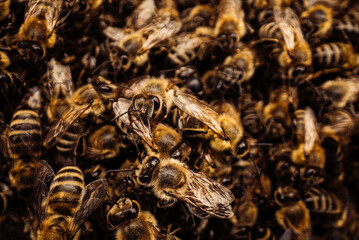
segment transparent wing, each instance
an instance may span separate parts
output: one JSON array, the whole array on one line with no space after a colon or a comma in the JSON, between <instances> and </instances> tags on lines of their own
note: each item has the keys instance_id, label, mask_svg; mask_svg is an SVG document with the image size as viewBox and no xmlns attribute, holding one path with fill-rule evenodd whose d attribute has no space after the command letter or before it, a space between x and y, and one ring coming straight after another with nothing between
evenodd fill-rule
<instances>
[{"instance_id":1,"label":"transparent wing","mask_svg":"<svg viewBox=\"0 0 359 240\"><path fill-rule=\"evenodd\" d=\"M66 132L73 124L91 105L92 104L88 103L86 104L69 106L64 112L58 120L53 124L48 133L44 141L44 145L46 148L50 148L54 146L64 135Z\"/></svg>"},{"instance_id":2,"label":"transparent wing","mask_svg":"<svg viewBox=\"0 0 359 240\"><path fill-rule=\"evenodd\" d=\"M121 98L117 100L119 101L113 103L113 107L116 117L116 122L120 127L122 123L123 124L131 131L132 131L137 135L147 144L152 148L155 148L151 134L148 125L144 124L142 120L143 119L138 118L132 114L128 113L129 109L131 105L131 101L127 99Z\"/></svg>"},{"instance_id":3,"label":"transparent wing","mask_svg":"<svg viewBox=\"0 0 359 240\"><path fill-rule=\"evenodd\" d=\"M69 232L69 236L74 237L77 232L81 226L86 220L97 208L101 203L106 195L107 187L107 183L106 179L100 179L90 183L83 189L80 200L80 205L74 215L70 224Z\"/></svg>"},{"instance_id":4,"label":"transparent wing","mask_svg":"<svg viewBox=\"0 0 359 240\"><path fill-rule=\"evenodd\" d=\"M112 27L106 27L103 31L104 35L109 38L115 41L120 41L125 37L125 33L123 29L122 28Z\"/></svg>"},{"instance_id":5,"label":"transparent wing","mask_svg":"<svg viewBox=\"0 0 359 240\"><path fill-rule=\"evenodd\" d=\"M197 173L187 169L189 172L188 185L188 189L184 195L174 192L169 194L183 201L187 204L213 216L219 218L229 218L233 216L233 212L230 204L234 201L234 197L231 191L221 184L209 178L201 173Z\"/></svg>"},{"instance_id":6,"label":"transparent wing","mask_svg":"<svg viewBox=\"0 0 359 240\"><path fill-rule=\"evenodd\" d=\"M222 128L217 121L218 117L218 113L211 109L209 105L205 102L200 100L193 96L185 93L177 93L173 98L174 104L183 111L192 117L200 121L206 125L210 128L216 133L222 137L225 137L225 135Z\"/></svg>"},{"instance_id":7,"label":"transparent wing","mask_svg":"<svg viewBox=\"0 0 359 240\"><path fill-rule=\"evenodd\" d=\"M43 220L44 220L46 212L47 203L44 201L48 195L48 188L51 182L55 175L53 170L49 164L44 160L41 161L36 164L35 175L35 181L34 186L35 200L36 210L38 218L39 224L41 225Z\"/></svg>"},{"instance_id":8,"label":"transparent wing","mask_svg":"<svg viewBox=\"0 0 359 240\"><path fill-rule=\"evenodd\" d=\"M305 130L304 135L304 150L305 154L310 154L314 146L315 142L319 140L319 136L317 130L317 124L315 115L311 108L307 107L305 108L304 117Z\"/></svg>"}]
</instances>

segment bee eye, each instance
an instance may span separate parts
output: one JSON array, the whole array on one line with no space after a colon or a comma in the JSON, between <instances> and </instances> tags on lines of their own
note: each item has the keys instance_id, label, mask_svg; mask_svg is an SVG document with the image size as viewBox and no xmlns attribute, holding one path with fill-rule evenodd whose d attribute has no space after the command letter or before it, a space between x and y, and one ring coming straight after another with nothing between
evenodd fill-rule
<instances>
[{"instance_id":1,"label":"bee eye","mask_svg":"<svg viewBox=\"0 0 359 240\"><path fill-rule=\"evenodd\" d=\"M316 169L312 168L308 168L310 169L306 169L308 170L306 171L304 176L307 178L316 176L317 174L317 173Z\"/></svg>"},{"instance_id":2,"label":"bee eye","mask_svg":"<svg viewBox=\"0 0 359 240\"><path fill-rule=\"evenodd\" d=\"M154 105L154 111L157 111L160 107L160 100L156 97L155 96L152 98Z\"/></svg>"},{"instance_id":3,"label":"bee eye","mask_svg":"<svg viewBox=\"0 0 359 240\"><path fill-rule=\"evenodd\" d=\"M196 78L194 78L187 81L187 83L188 88L190 88L193 92L198 93L202 91L203 90L203 86L202 82L198 79Z\"/></svg>"},{"instance_id":4,"label":"bee eye","mask_svg":"<svg viewBox=\"0 0 359 240\"><path fill-rule=\"evenodd\" d=\"M305 67L301 66L299 66L295 68L292 73L292 77L296 77L304 73L305 71Z\"/></svg>"},{"instance_id":5,"label":"bee eye","mask_svg":"<svg viewBox=\"0 0 359 240\"><path fill-rule=\"evenodd\" d=\"M99 87L99 91L102 93L103 93L107 94L112 92L112 88L107 85L103 84L102 83Z\"/></svg>"},{"instance_id":6,"label":"bee eye","mask_svg":"<svg viewBox=\"0 0 359 240\"><path fill-rule=\"evenodd\" d=\"M85 0L79 0L78 3L79 7L79 11L81 12L86 10L87 6L87 1Z\"/></svg>"},{"instance_id":7,"label":"bee eye","mask_svg":"<svg viewBox=\"0 0 359 240\"><path fill-rule=\"evenodd\" d=\"M243 155L248 151L248 147L247 143L245 139L242 139L240 143L238 144L237 149L237 155Z\"/></svg>"}]
</instances>

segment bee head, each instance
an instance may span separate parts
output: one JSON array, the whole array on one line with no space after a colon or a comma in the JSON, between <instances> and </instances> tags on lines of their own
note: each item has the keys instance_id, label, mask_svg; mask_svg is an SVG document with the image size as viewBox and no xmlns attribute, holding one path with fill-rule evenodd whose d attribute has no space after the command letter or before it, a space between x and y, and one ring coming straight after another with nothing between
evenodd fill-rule
<instances>
[{"instance_id":1,"label":"bee head","mask_svg":"<svg viewBox=\"0 0 359 240\"><path fill-rule=\"evenodd\" d=\"M25 59L34 63L37 63L39 60L40 59L44 57L45 53L45 49L38 43L34 41L20 41L17 46L19 53L23 56L25 56Z\"/></svg>"},{"instance_id":2,"label":"bee head","mask_svg":"<svg viewBox=\"0 0 359 240\"><path fill-rule=\"evenodd\" d=\"M136 218L138 215L140 211L140 206L138 202L127 198L125 199L119 199L116 204L114 204L110 210L107 215L107 223L113 226L116 226L125 221Z\"/></svg>"}]
</instances>

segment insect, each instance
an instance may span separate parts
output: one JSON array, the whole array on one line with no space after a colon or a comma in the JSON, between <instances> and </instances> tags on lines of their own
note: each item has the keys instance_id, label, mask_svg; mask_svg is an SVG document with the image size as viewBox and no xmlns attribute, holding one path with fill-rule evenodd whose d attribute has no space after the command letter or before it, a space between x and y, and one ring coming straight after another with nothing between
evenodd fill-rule
<instances>
[{"instance_id":1,"label":"insect","mask_svg":"<svg viewBox=\"0 0 359 240\"><path fill-rule=\"evenodd\" d=\"M103 200L106 194L107 183L105 179L100 179L92 182L85 186L84 177L82 171L76 166L66 166L61 168L56 175L46 161L43 160L38 163L36 170L36 180L35 185L36 205L39 221L38 239L77 239L79 234L79 229L86 220L96 209ZM50 182L50 188L46 187Z\"/></svg>"},{"instance_id":2,"label":"insect","mask_svg":"<svg viewBox=\"0 0 359 240\"><path fill-rule=\"evenodd\" d=\"M307 208L304 202L300 199L298 191L296 189L289 187L279 187L274 194L275 201L281 208L275 212L275 215L278 223L285 231L282 237L287 237L283 239L291 239L292 236L298 239L309 239L311 232L311 226L309 210Z\"/></svg>"},{"instance_id":3,"label":"insect","mask_svg":"<svg viewBox=\"0 0 359 240\"><path fill-rule=\"evenodd\" d=\"M158 224L156 219L150 212L146 211L142 211L140 205L137 201L127 198L123 199L119 199L112 207L108 212L107 217L107 222L111 229L117 229L115 234L116 240L143 239L168 239L164 236L163 236L158 228Z\"/></svg>"},{"instance_id":4,"label":"insect","mask_svg":"<svg viewBox=\"0 0 359 240\"><path fill-rule=\"evenodd\" d=\"M198 5L196 6L190 9L190 10L187 16L183 17L182 22L182 26L181 31L186 32L190 32L194 31L199 27L203 26L207 26L212 27L214 24L215 16L215 12L213 8L209 5Z\"/></svg>"},{"instance_id":5,"label":"insect","mask_svg":"<svg viewBox=\"0 0 359 240\"><path fill-rule=\"evenodd\" d=\"M157 11L156 5L154 0L145 0L140 3L132 13L130 17L127 18L127 26L134 29L134 30L138 30L144 27L151 22L154 17L156 17Z\"/></svg>"},{"instance_id":6,"label":"insect","mask_svg":"<svg viewBox=\"0 0 359 240\"><path fill-rule=\"evenodd\" d=\"M0 12L0 21L2 21L7 18L10 13L10 10L11 0L5 0L0 3L1 14Z\"/></svg>"},{"instance_id":7,"label":"insect","mask_svg":"<svg viewBox=\"0 0 359 240\"><path fill-rule=\"evenodd\" d=\"M162 118L166 118L173 106L174 106L181 112L179 115L180 117L182 112L199 121L208 126L213 131L224 139L225 135L217 120L218 118L218 114L208 106L208 104L189 94L187 94L179 90L177 86L172 83L169 79L151 78L146 78L128 85L133 91L126 91L123 95L127 98L132 98L132 104L129 110L130 113L137 116L143 120L143 122L157 121Z\"/></svg>"},{"instance_id":8,"label":"insect","mask_svg":"<svg viewBox=\"0 0 359 240\"><path fill-rule=\"evenodd\" d=\"M242 8L242 2L240 1L221 0L218 6L218 10L219 14L214 28L214 33L217 38L219 43L222 48L228 51L234 49L239 42L242 37L246 34L246 28L244 18L245 18L245 14Z\"/></svg>"},{"instance_id":9,"label":"insect","mask_svg":"<svg viewBox=\"0 0 359 240\"><path fill-rule=\"evenodd\" d=\"M27 193L32 191L34 174L35 167L41 156L41 147L42 133L40 116L39 115L43 106L43 101L39 87L34 87L28 90L30 91L25 96L13 115L8 131L8 153L13 165L10 170L9 177L11 185L16 188L20 196L27 196Z\"/></svg>"},{"instance_id":10,"label":"insect","mask_svg":"<svg viewBox=\"0 0 359 240\"><path fill-rule=\"evenodd\" d=\"M199 217L207 217L212 216L220 218L230 218L233 214L230 203L234 200L233 194L225 187L221 184L209 178L201 173L194 172L183 163L172 158L159 160L157 157L149 156L142 164L138 173L138 179L141 184L147 185L152 187L152 190L156 197L173 204L177 199L185 203L189 209L191 213Z\"/></svg>"},{"instance_id":11,"label":"insect","mask_svg":"<svg viewBox=\"0 0 359 240\"><path fill-rule=\"evenodd\" d=\"M20 54L26 57L26 59L36 62L41 58L45 57L47 48L51 48L55 45L57 36L56 35L56 25L59 20L63 2L62 0L49 1L43 0L32 0L28 2L28 8L25 15L25 19L19 30L18 35L20 41L18 42L17 47Z\"/></svg>"}]
</instances>

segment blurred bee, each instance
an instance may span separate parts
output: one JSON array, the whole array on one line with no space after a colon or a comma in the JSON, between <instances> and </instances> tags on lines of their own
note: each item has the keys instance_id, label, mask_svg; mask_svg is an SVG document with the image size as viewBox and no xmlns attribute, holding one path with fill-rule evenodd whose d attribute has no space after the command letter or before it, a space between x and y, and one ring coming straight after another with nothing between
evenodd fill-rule
<instances>
[{"instance_id":1,"label":"blurred bee","mask_svg":"<svg viewBox=\"0 0 359 240\"><path fill-rule=\"evenodd\" d=\"M245 18L245 14L242 8L242 1L220 0L218 7L218 12L219 14L215 25L214 32L215 35L218 39L221 48L228 51L236 47L240 40L246 33Z\"/></svg>"},{"instance_id":2,"label":"blurred bee","mask_svg":"<svg viewBox=\"0 0 359 240\"><path fill-rule=\"evenodd\" d=\"M86 118L98 123L103 121L103 113L108 109L105 107L111 106L111 102L118 97L119 89L117 85L111 84L106 80L100 77L94 84L87 84L77 89L71 97L69 106L65 110L60 117L51 127L44 141L44 147L50 148L60 141L71 127L77 127L78 131L77 133L73 133L70 140L72 145L75 141L75 139L80 139L79 135L83 132L79 127L80 126L79 121Z\"/></svg>"},{"instance_id":3,"label":"blurred bee","mask_svg":"<svg viewBox=\"0 0 359 240\"><path fill-rule=\"evenodd\" d=\"M189 91L197 96L203 96L204 94L204 87L200 77L199 76L196 69L192 66L183 66L175 71L175 78L181 81L185 82L186 90L191 90Z\"/></svg>"},{"instance_id":4,"label":"blurred bee","mask_svg":"<svg viewBox=\"0 0 359 240\"><path fill-rule=\"evenodd\" d=\"M113 159L120 154L120 149L122 145L118 136L115 126L111 125L103 125L103 126L94 131L89 137L85 148L84 157L91 160L96 161L104 161L108 160Z\"/></svg>"},{"instance_id":5,"label":"blurred bee","mask_svg":"<svg viewBox=\"0 0 359 240\"><path fill-rule=\"evenodd\" d=\"M329 110L338 109L342 109L346 107L353 108L353 104L357 102L357 94L359 90L358 85L359 81L358 76L352 76L348 78L341 78L334 80L327 81L320 86L319 89L320 92L323 97L324 107ZM351 109L352 111L355 109Z\"/></svg>"},{"instance_id":6,"label":"blurred bee","mask_svg":"<svg viewBox=\"0 0 359 240\"><path fill-rule=\"evenodd\" d=\"M46 113L48 118L51 123L57 120L69 105L69 100L72 96L75 88L72 79L71 71L69 67L61 64L53 58L47 63L47 78L44 82L45 89L47 94L50 101L49 105L47 107Z\"/></svg>"},{"instance_id":7,"label":"blurred bee","mask_svg":"<svg viewBox=\"0 0 359 240\"><path fill-rule=\"evenodd\" d=\"M148 24L149 24L151 20L155 17L157 13L157 9L154 0L144 0L138 5L132 13L130 17L127 18L127 27L132 28L135 30L138 30L144 27Z\"/></svg>"},{"instance_id":8,"label":"blurred bee","mask_svg":"<svg viewBox=\"0 0 359 240\"><path fill-rule=\"evenodd\" d=\"M177 116L182 116L182 113L186 113L190 117L195 119L209 127L213 132L224 138L225 136L223 130L217 120L219 115L213 110L210 107L206 102L202 101L191 95L180 91L178 87L168 79L150 78L138 80L128 85L133 91L127 90L123 92L124 97L132 100L132 104L129 110L129 113L135 115L139 118L141 118L143 122L158 121L161 117L166 118L174 105L179 112Z\"/></svg>"},{"instance_id":9,"label":"blurred bee","mask_svg":"<svg viewBox=\"0 0 359 240\"><path fill-rule=\"evenodd\" d=\"M291 186L296 183L299 173L299 172L298 168L296 164L292 162L292 149L282 147L284 148L281 148L273 154L276 162L276 166L275 168L278 173L276 176L279 182L288 186Z\"/></svg>"},{"instance_id":10,"label":"blurred bee","mask_svg":"<svg viewBox=\"0 0 359 240\"><path fill-rule=\"evenodd\" d=\"M10 13L10 10L11 0L4 0L0 2L0 22L4 20L6 18L7 18Z\"/></svg>"},{"instance_id":11,"label":"blurred bee","mask_svg":"<svg viewBox=\"0 0 359 240\"><path fill-rule=\"evenodd\" d=\"M127 198L123 199L119 199L112 207L108 212L107 217L107 223L112 230L116 230L115 236L116 240L143 239L155 240L156 239L168 239L166 236L162 235L158 228L158 224L156 219L150 212L146 211L141 211L140 205L137 201Z\"/></svg>"},{"instance_id":12,"label":"blurred bee","mask_svg":"<svg viewBox=\"0 0 359 240\"><path fill-rule=\"evenodd\" d=\"M68 11L70 11L78 14L79 13L85 13L87 12L96 10L99 6L100 7L103 2L103 0L65 0L64 3L64 8Z\"/></svg>"},{"instance_id":13,"label":"blurred bee","mask_svg":"<svg viewBox=\"0 0 359 240\"><path fill-rule=\"evenodd\" d=\"M19 30L18 35L20 41L18 42L17 47L20 54L26 57L26 59L31 60L35 62L42 58L46 55L46 48L51 48L55 46L56 40L56 30L55 28L60 16L63 0L48 1L44 0L30 0L28 3L28 8L25 15L25 19Z\"/></svg>"},{"instance_id":14,"label":"blurred bee","mask_svg":"<svg viewBox=\"0 0 359 240\"><path fill-rule=\"evenodd\" d=\"M12 166L9 175L11 186L16 188L18 192L21 196L29 196L27 195L33 188L34 171L37 163L41 156L41 149L42 133L40 116L39 116L43 106L43 101L39 87L34 87L28 90L30 91L25 96L15 112L10 123L10 127L8 130L8 136L9 156L12 161Z\"/></svg>"},{"instance_id":15,"label":"blurred bee","mask_svg":"<svg viewBox=\"0 0 359 240\"><path fill-rule=\"evenodd\" d=\"M297 93L296 89L291 87L287 88L283 87L272 91L270 98L270 102L263 108L263 112L265 129L266 136L270 139L276 140L281 139L288 135L290 130L291 124L291 119L292 113L297 107L298 102Z\"/></svg>"},{"instance_id":16,"label":"blurred bee","mask_svg":"<svg viewBox=\"0 0 359 240\"><path fill-rule=\"evenodd\" d=\"M319 184L324 181L325 153L324 149L320 144L316 118L312 110L308 107L306 107L305 110L298 110L294 113L295 115L296 134L298 142L298 147L292 151L292 160L296 165L302 166L299 172L300 176L300 180L304 185L304 187L310 187Z\"/></svg>"},{"instance_id":17,"label":"blurred bee","mask_svg":"<svg viewBox=\"0 0 359 240\"><path fill-rule=\"evenodd\" d=\"M357 73L358 58L358 54L354 50L352 45L348 43L338 42L331 42L329 43L325 43L320 45L313 49L313 65L317 67L322 73L333 73L341 71L347 71Z\"/></svg>"},{"instance_id":18,"label":"blurred bee","mask_svg":"<svg viewBox=\"0 0 359 240\"><path fill-rule=\"evenodd\" d=\"M234 225L231 235L232 235L237 239L251 239L251 230L252 228L256 223L258 215L258 209L257 207L252 200L248 199L249 200L238 201L238 204L236 204L234 209L235 215L231 219L231 220Z\"/></svg>"},{"instance_id":19,"label":"blurred bee","mask_svg":"<svg viewBox=\"0 0 359 240\"><path fill-rule=\"evenodd\" d=\"M298 17L294 11L290 8L286 8L282 10L278 7L274 7L273 12L275 22L278 26L282 34L283 40L284 40L283 51L281 51L278 57L278 62L280 66L286 70L286 73L290 79L301 77L307 73L308 69L312 64L312 51L302 32L301 25Z\"/></svg>"},{"instance_id":20,"label":"blurred bee","mask_svg":"<svg viewBox=\"0 0 359 240\"><path fill-rule=\"evenodd\" d=\"M221 184L209 178L201 173L197 173L188 168L185 164L172 158L168 159L161 159L161 161L156 157L150 156L144 161L139 170L138 174L138 181L144 185L151 186L153 192L157 198L166 202L170 205L179 200L185 203L193 215L203 218L213 216L219 218L230 218L233 214L230 203L234 200L234 197L230 190L229 190Z\"/></svg>"},{"instance_id":21,"label":"blurred bee","mask_svg":"<svg viewBox=\"0 0 359 240\"><path fill-rule=\"evenodd\" d=\"M262 114L263 110L263 101L254 101L250 95L248 94L243 94L241 107L241 111L242 123L244 130L254 137L258 137L262 132L264 128L262 120L263 118Z\"/></svg>"},{"instance_id":22,"label":"blurred bee","mask_svg":"<svg viewBox=\"0 0 359 240\"><path fill-rule=\"evenodd\" d=\"M282 234L283 239L309 239L311 234L311 223L309 211L306 206L304 202L300 198L298 191L296 189L289 187L278 187L274 194L275 201L281 208L275 212L275 215L278 223L285 231L283 235Z\"/></svg>"},{"instance_id":23,"label":"blurred bee","mask_svg":"<svg viewBox=\"0 0 359 240\"><path fill-rule=\"evenodd\" d=\"M103 200L106 194L107 183L105 179L100 179L92 182L85 186L84 177L82 172L77 166L66 166L61 168L55 175L51 167L44 160L38 163L36 170L35 195L36 193L36 205L39 221L38 239L78 239L80 234L79 229L86 220L96 209ZM47 186L51 182L49 190Z\"/></svg>"},{"instance_id":24,"label":"blurred bee","mask_svg":"<svg viewBox=\"0 0 359 240\"><path fill-rule=\"evenodd\" d=\"M255 19L256 15L257 12L268 6L268 1L266 0L244 0L243 3L243 8L246 13L246 21Z\"/></svg>"},{"instance_id":25,"label":"blurred bee","mask_svg":"<svg viewBox=\"0 0 359 240\"><path fill-rule=\"evenodd\" d=\"M182 33L178 35L177 35L175 39L175 43L174 46L169 49L168 58L174 66L179 67L183 66L187 64L188 64L195 59L200 51L199 47L200 48L204 48L202 47L205 46L206 42L208 42L211 40L206 36L197 36L192 33Z\"/></svg>"},{"instance_id":26,"label":"blurred bee","mask_svg":"<svg viewBox=\"0 0 359 240\"><path fill-rule=\"evenodd\" d=\"M181 31L186 32L190 32L195 31L198 27L205 26L212 27L214 24L215 17L215 13L213 9L210 5L198 5L196 6L188 9L190 10L187 16L183 17L182 22L182 27Z\"/></svg>"}]
</instances>

